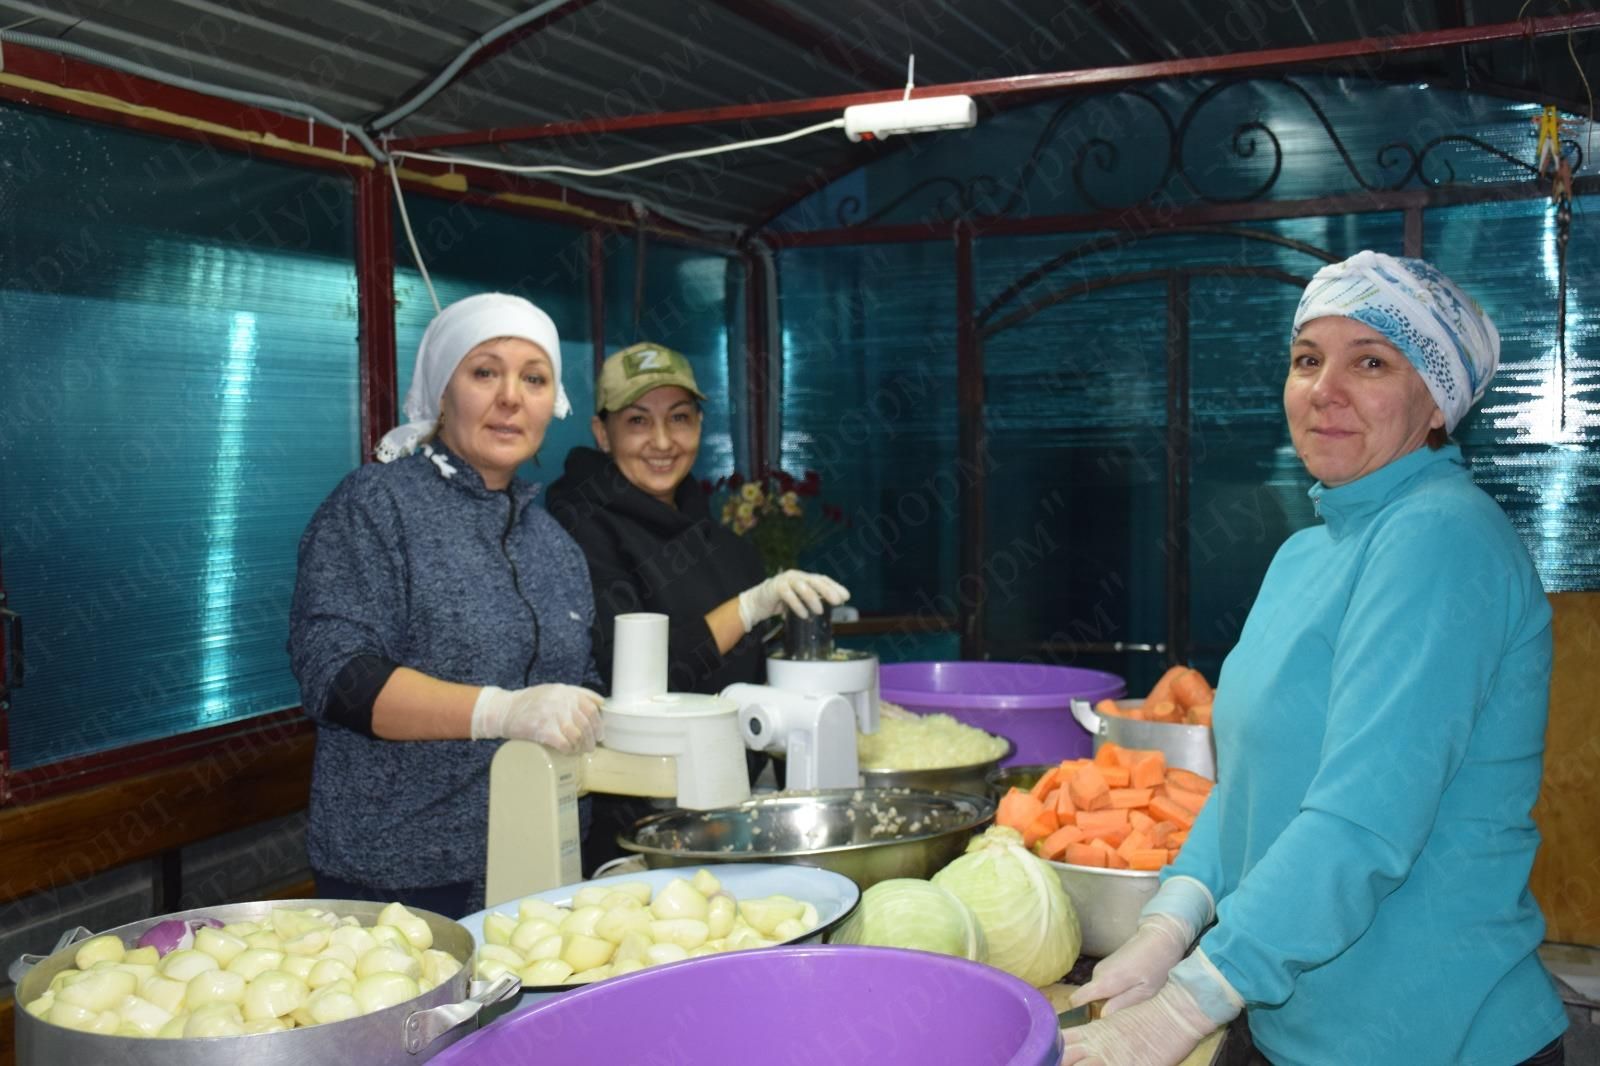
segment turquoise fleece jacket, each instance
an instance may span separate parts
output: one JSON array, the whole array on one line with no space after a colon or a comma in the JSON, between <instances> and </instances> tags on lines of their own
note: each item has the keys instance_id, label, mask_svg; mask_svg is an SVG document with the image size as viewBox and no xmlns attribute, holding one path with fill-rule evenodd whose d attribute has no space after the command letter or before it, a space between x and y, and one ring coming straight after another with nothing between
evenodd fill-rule
<instances>
[{"instance_id":1,"label":"turquoise fleece jacket","mask_svg":"<svg viewBox=\"0 0 1600 1066\"><path fill-rule=\"evenodd\" d=\"M1217 922L1198 944L1246 1002L1254 1041L1275 1064L1379 1063L1508 1066L1529 1056L1565 1030L1565 1012L1535 952L1545 927L1527 881L1539 838L1530 813L1540 787L1552 651L1550 608L1526 550L1498 505L1472 484L1458 447L1415 451L1350 484L1310 490L1323 523L1293 535L1275 556L1237 644L1221 670L1214 711L1219 783L1167 876L1191 876L1208 886L1217 902Z\"/></svg>"}]
</instances>

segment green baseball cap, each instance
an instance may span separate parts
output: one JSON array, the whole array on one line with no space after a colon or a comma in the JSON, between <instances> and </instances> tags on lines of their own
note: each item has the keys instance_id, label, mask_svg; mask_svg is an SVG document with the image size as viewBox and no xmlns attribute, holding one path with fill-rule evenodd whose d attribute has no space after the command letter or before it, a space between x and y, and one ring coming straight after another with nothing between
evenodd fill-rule
<instances>
[{"instance_id":1,"label":"green baseball cap","mask_svg":"<svg viewBox=\"0 0 1600 1066\"><path fill-rule=\"evenodd\" d=\"M698 389L692 369L685 356L676 351L654 343L637 343L613 353L603 362L596 389L596 411L619 411L634 403L647 392L660 387L675 386L683 388L702 401L707 397Z\"/></svg>"}]
</instances>

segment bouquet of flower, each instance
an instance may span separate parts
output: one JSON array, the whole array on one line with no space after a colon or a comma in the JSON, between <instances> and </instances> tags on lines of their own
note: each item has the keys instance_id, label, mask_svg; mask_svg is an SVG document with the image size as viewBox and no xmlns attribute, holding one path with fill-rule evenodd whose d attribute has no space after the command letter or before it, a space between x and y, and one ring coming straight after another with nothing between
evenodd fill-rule
<instances>
[{"instance_id":1,"label":"bouquet of flower","mask_svg":"<svg viewBox=\"0 0 1600 1066\"><path fill-rule=\"evenodd\" d=\"M722 496L718 514L722 524L755 544L769 576L797 566L802 553L824 538L827 530L816 518L843 525L845 518L843 510L820 500L820 474L810 469L799 479L779 469L765 469L749 481L737 473L702 485L710 496Z\"/></svg>"}]
</instances>

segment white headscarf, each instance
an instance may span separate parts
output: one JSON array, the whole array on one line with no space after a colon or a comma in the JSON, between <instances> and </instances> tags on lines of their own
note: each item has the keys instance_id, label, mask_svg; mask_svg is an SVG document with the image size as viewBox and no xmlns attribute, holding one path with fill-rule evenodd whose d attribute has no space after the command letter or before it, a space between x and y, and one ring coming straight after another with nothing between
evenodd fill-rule
<instances>
[{"instance_id":1,"label":"white headscarf","mask_svg":"<svg viewBox=\"0 0 1600 1066\"><path fill-rule=\"evenodd\" d=\"M564 419L572 408L561 382L561 359L558 330L550 316L524 298L500 293L486 293L463 298L440 311L427 327L418 349L414 371L403 407L408 422L386 433L375 450L378 461L389 462L414 452L420 442L436 430L444 388L464 357L479 344L500 337L522 338L540 346L550 358L557 389L553 414Z\"/></svg>"},{"instance_id":2,"label":"white headscarf","mask_svg":"<svg viewBox=\"0 0 1600 1066\"><path fill-rule=\"evenodd\" d=\"M1474 403L1481 399L1499 365L1500 341L1496 327L1475 301L1433 266L1419 259L1394 257L1369 250L1319 270L1305 290L1294 317L1292 336L1297 335L1303 323L1325 316L1349 317L1381 333L1418 371L1445 418L1445 431L1451 432Z\"/></svg>"}]
</instances>

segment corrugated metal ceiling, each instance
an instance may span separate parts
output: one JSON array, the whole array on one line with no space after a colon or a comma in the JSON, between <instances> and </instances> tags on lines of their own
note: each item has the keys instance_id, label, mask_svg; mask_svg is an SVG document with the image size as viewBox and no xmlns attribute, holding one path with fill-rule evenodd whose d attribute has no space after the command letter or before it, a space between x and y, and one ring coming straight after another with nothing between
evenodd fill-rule
<instances>
[{"instance_id":1,"label":"corrugated metal ceiling","mask_svg":"<svg viewBox=\"0 0 1600 1066\"><path fill-rule=\"evenodd\" d=\"M1100 0L939 0L892 6L861 0L570 0L476 55L445 89L388 131L405 137L827 96L901 86L908 54L915 53L918 85L1172 60L1496 23L1590 8L1554 0L1444 0L1396 5L1388 0ZM137 0L0 0L0 28L64 40L189 79L311 103L345 122L366 125L419 93L474 40L534 6L471 0L380 4L357 0ZM836 130L800 140L605 178L551 179L605 195L641 199L705 217L746 226L768 219L810 189L897 146L851 144ZM1336 68L1383 78L1470 87L1587 110L1600 32L1387 56ZM650 156L792 130L818 121L808 116L579 136L455 150L460 154L506 162L608 166Z\"/></svg>"}]
</instances>

